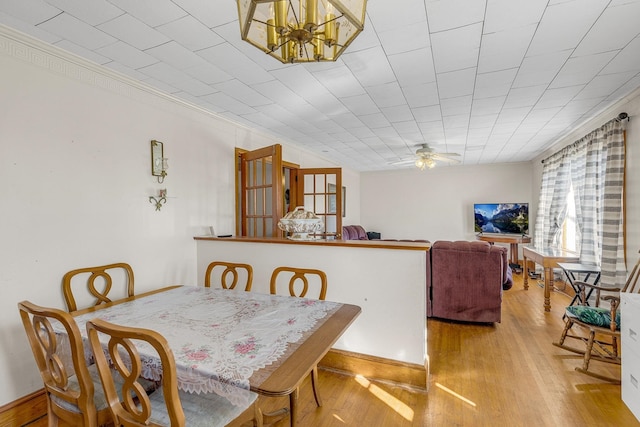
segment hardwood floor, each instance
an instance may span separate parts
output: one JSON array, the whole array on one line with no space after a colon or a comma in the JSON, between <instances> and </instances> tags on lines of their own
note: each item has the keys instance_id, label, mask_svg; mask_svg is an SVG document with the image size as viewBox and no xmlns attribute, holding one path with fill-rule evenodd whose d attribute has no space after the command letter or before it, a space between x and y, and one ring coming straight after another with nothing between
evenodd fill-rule
<instances>
[{"instance_id":1,"label":"hardwood floor","mask_svg":"<svg viewBox=\"0 0 640 427\"><path fill-rule=\"evenodd\" d=\"M315 406L310 383L305 383L300 391L299 426L497 426L640 426L637 420L621 400L619 385L613 385L573 370L582 363L580 358L551 344L559 337L563 327L562 314L571 298L559 292L552 292L552 311L546 314L543 309L543 291L533 280L527 292L522 289L522 275L515 275L514 288L504 292L502 323L493 325L463 324L432 319L428 319L428 348L431 364L430 391L422 393L387 384L371 383L364 379L343 376L320 370L320 390L325 404L320 409ZM619 376L619 366L591 362L602 372ZM266 402L270 408L286 402ZM277 426L286 426L287 422L279 422Z\"/></svg>"},{"instance_id":2,"label":"hardwood floor","mask_svg":"<svg viewBox=\"0 0 640 427\"><path fill-rule=\"evenodd\" d=\"M426 393L382 383L370 382L363 378L348 377L324 370L320 371L320 390L324 405L316 408L309 379L300 388L298 427L352 426L383 427L422 426L541 426L618 426L640 426L637 420L621 400L620 387L577 372L573 369L582 363L579 357L552 345L559 337L563 326L562 317L564 308L570 301L569 296L554 291L551 296L552 311L546 314L543 309L543 291L533 280L527 292L522 289L522 275L514 275L514 288L504 292L502 323L493 325L463 324L432 319L428 319L428 348L431 364L430 391ZM265 399L263 403L265 410L286 406L286 399ZM619 376L619 367L593 362L603 372ZM280 427L288 426L288 418L273 425ZM29 426L46 425L46 420Z\"/></svg>"}]
</instances>

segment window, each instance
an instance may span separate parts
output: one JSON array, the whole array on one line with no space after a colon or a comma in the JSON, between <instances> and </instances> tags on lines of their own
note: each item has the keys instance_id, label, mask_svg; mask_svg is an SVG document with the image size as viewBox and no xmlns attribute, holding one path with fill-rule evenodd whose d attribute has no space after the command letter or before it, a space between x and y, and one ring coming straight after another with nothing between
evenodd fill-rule
<instances>
[{"instance_id":1,"label":"window","mask_svg":"<svg viewBox=\"0 0 640 427\"><path fill-rule=\"evenodd\" d=\"M575 202L573 185L571 185L566 201L566 205L567 209L565 218L562 227L561 236L562 248L574 252L578 252L578 246L577 244L578 238Z\"/></svg>"}]
</instances>

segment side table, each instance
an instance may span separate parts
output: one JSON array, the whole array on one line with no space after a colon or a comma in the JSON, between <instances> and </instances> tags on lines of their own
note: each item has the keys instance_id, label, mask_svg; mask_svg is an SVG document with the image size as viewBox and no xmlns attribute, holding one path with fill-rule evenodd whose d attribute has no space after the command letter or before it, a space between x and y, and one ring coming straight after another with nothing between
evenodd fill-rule
<instances>
[{"instance_id":1,"label":"side table","mask_svg":"<svg viewBox=\"0 0 640 427\"><path fill-rule=\"evenodd\" d=\"M585 276L582 282L588 282L589 278L593 275L595 276L593 285L598 285L600 278L600 270L597 265L593 264L569 263L558 263L558 265L563 271L575 293L575 294L569 305L573 305L577 301L585 305L588 305L588 301L594 289L590 287L586 295L586 301L581 301L580 288L575 285L576 278L574 274L584 274Z\"/></svg>"}]
</instances>

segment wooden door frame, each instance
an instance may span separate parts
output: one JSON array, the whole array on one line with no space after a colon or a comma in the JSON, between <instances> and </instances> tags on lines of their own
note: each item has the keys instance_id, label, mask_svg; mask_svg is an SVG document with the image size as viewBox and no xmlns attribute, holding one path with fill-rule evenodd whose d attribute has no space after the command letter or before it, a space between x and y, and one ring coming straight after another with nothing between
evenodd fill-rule
<instances>
[{"instance_id":1,"label":"wooden door frame","mask_svg":"<svg viewBox=\"0 0 640 427\"><path fill-rule=\"evenodd\" d=\"M278 191L277 199L279 200L278 206L280 207L280 217L277 218L274 231L278 235L282 235L281 231L277 228L277 221L287 212L284 212L284 188L285 178L284 180L285 169L287 169L290 177L290 209L295 208L295 204L297 200L294 188L295 170L300 168L300 165L282 160L282 153L280 144L265 147L255 150L251 150L235 147L234 152L234 171L235 191L234 195L235 201L235 213L234 220L235 222L236 236L242 236L242 196L241 192L242 184L241 180L242 176L242 155L252 151L255 152L279 146L279 159L282 171L281 175L282 179L280 185L276 186ZM274 191L274 198L275 196L276 191Z\"/></svg>"}]
</instances>

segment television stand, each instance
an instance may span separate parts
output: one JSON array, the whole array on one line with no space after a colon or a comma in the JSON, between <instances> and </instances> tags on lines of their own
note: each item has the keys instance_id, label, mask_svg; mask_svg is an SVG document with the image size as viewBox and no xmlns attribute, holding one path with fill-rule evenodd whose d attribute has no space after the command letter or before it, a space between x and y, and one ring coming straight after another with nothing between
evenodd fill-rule
<instances>
[{"instance_id":1,"label":"television stand","mask_svg":"<svg viewBox=\"0 0 640 427\"><path fill-rule=\"evenodd\" d=\"M522 269L519 263L518 252L518 245L532 242L531 241L531 237L525 235L515 234L510 235L508 234L480 234L476 236L477 240L486 241L491 244L496 243L509 243L510 247L509 252L509 264L515 272L520 273Z\"/></svg>"}]
</instances>

